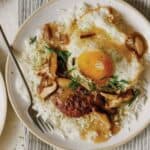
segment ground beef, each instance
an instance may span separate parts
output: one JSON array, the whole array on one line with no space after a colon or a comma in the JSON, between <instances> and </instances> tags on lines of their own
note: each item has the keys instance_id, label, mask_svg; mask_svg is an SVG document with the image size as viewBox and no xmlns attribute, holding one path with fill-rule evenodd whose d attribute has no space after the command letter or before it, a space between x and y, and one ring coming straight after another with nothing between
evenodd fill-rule
<instances>
[{"instance_id":1,"label":"ground beef","mask_svg":"<svg viewBox=\"0 0 150 150\"><path fill-rule=\"evenodd\" d=\"M92 94L87 90L83 87L79 87L76 91L75 90L72 95L72 92L64 101L61 95L60 93L60 96L57 95L55 102L56 105L59 110L66 115L70 117L80 117L86 114L88 114L93 111L96 107L95 108L95 104L94 102L95 96Z\"/></svg>"},{"instance_id":2,"label":"ground beef","mask_svg":"<svg viewBox=\"0 0 150 150\"><path fill-rule=\"evenodd\" d=\"M56 106L61 112L69 117L80 117L90 113L93 111L95 111L108 114L109 115L115 114L116 113L116 109L111 109L105 108L105 101L104 97L103 97L99 94L94 94L94 93L89 91L85 88L81 86L74 91L71 91L71 90L67 88L56 93L55 98L54 96L54 101L53 101Z\"/></svg>"}]
</instances>

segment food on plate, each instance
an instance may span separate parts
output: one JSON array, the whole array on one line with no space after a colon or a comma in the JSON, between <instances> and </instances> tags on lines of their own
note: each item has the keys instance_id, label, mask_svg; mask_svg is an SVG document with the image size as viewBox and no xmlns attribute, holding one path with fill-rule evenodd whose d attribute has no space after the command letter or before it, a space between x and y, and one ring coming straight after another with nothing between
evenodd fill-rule
<instances>
[{"instance_id":1,"label":"food on plate","mask_svg":"<svg viewBox=\"0 0 150 150\"><path fill-rule=\"evenodd\" d=\"M144 55L146 52L147 47L146 42L143 36L132 28L127 25L120 14L114 8L98 6L83 5L78 14L78 10L74 10L72 17L67 17L58 21L46 23L41 28L40 33L26 41L26 51L22 58L30 71L29 75L28 75L35 97L34 107L45 120L50 120L53 124L55 128L55 131L67 138L74 138L79 137L85 140L89 140L96 143L103 142L111 138L115 134L119 133L122 127L121 122L120 111L137 99L141 92L137 85L140 78L144 70Z\"/></svg>"}]
</instances>

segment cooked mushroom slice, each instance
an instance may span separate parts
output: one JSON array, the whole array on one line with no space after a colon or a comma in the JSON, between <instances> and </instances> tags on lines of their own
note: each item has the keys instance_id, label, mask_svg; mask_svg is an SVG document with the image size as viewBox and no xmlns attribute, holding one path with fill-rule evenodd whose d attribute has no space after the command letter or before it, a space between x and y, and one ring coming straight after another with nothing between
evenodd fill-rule
<instances>
[{"instance_id":1,"label":"cooked mushroom slice","mask_svg":"<svg viewBox=\"0 0 150 150\"><path fill-rule=\"evenodd\" d=\"M55 23L51 23L49 24L45 24L43 28L43 39L51 46L55 48L63 48L63 44L64 45L69 43L69 38L67 34L62 32L61 26L59 26Z\"/></svg>"},{"instance_id":2,"label":"cooked mushroom slice","mask_svg":"<svg viewBox=\"0 0 150 150\"><path fill-rule=\"evenodd\" d=\"M37 73L37 75L42 77L45 76L49 76L51 78L55 79L56 75L57 67L57 55L55 53L51 53L49 56L49 58L46 63L41 66L41 68Z\"/></svg>"},{"instance_id":3,"label":"cooked mushroom slice","mask_svg":"<svg viewBox=\"0 0 150 150\"><path fill-rule=\"evenodd\" d=\"M131 50L135 52L138 57L142 57L144 53L145 52L147 47L146 44L145 39L138 33L133 33L132 35L128 36L127 40L126 41L126 46Z\"/></svg>"},{"instance_id":4,"label":"cooked mushroom slice","mask_svg":"<svg viewBox=\"0 0 150 150\"><path fill-rule=\"evenodd\" d=\"M60 35L59 39L61 44L68 44L69 42L69 38L67 34L60 34Z\"/></svg>"},{"instance_id":5,"label":"cooked mushroom slice","mask_svg":"<svg viewBox=\"0 0 150 150\"><path fill-rule=\"evenodd\" d=\"M80 36L81 39L88 38L92 37L96 35L96 33L92 32L88 32L90 33L82 33Z\"/></svg>"},{"instance_id":6,"label":"cooked mushroom slice","mask_svg":"<svg viewBox=\"0 0 150 150\"><path fill-rule=\"evenodd\" d=\"M44 88L49 86L52 85L52 79L48 77L50 76L45 76L47 75L43 76L40 82L40 84L37 89L38 93L41 93Z\"/></svg>"},{"instance_id":7,"label":"cooked mushroom slice","mask_svg":"<svg viewBox=\"0 0 150 150\"><path fill-rule=\"evenodd\" d=\"M51 76L55 78L56 77L57 65L57 55L55 53L51 53L49 60L49 72L53 75Z\"/></svg>"},{"instance_id":8,"label":"cooked mushroom slice","mask_svg":"<svg viewBox=\"0 0 150 150\"><path fill-rule=\"evenodd\" d=\"M117 109L115 108L109 108L104 105L106 105L106 101L104 97L102 95L98 94L94 102L98 110L98 111L111 115L112 114L116 114L117 113Z\"/></svg>"},{"instance_id":9,"label":"cooked mushroom slice","mask_svg":"<svg viewBox=\"0 0 150 150\"><path fill-rule=\"evenodd\" d=\"M48 60L46 60L46 62L42 65L41 65L40 69L35 73L39 76L42 77L48 74L49 74L49 69Z\"/></svg>"},{"instance_id":10,"label":"cooked mushroom slice","mask_svg":"<svg viewBox=\"0 0 150 150\"><path fill-rule=\"evenodd\" d=\"M47 73L48 75L49 69L48 67L44 67L36 73L37 75L41 77L46 75Z\"/></svg>"},{"instance_id":11,"label":"cooked mushroom slice","mask_svg":"<svg viewBox=\"0 0 150 150\"><path fill-rule=\"evenodd\" d=\"M40 93L41 94L39 94L41 98L45 100L47 98L54 92L56 91L57 87L57 85L55 81L54 80L51 86L44 87Z\"/></svg>"},{"instance_id":12,"label":"cooked mushroom slice","mask_svg":"<svg viewBox=\"0 0 150 150\"><path fill-rule=\"evenodd\" d=\"M121 106L121 104L122 104L131 100L132 100L132 99L134 96L134 94L132 90L128 90L127 92L119 94L119 95L114 94L104 93L101 92L101 95L105 98L106 102L106 106L104 107L109 108L116 108Z\"/></svg>"},{"instance_id":13,"label":"cooked mushroom slice","mask_svg":"<svg viewBox=\"0 0 150 150\"><path fill-rule=\"evenodd\" d=\"M145 48L144 39L140 36L136 36L135 39L135 47L139 56L142 56L145 50Z\"/></svg>"},{"instance_id":14,"label":"cooked mushroom slice","mask_svg":"<svg viewBox=\"0 0 150 150\"><path fill-rule=\"evenodd\" d=\"M115 10L111 7L109 7L109 13L106 18L109 23L114 23L115 22L116 12L117 11L113 11ZM114 14L115 12L115 16Z\"/></svg>"},{"instance_id":15,"label":"cooked mushroom slice","mask_svg":"<svg viewBox=\"0 0 150 150\"><path fill-rule=\"evenodd\" d=\"M49 24L45 24L43 28L43 38L46 42L50 43L49 42L53 36L52 30Z\"/></svg>"},{"instance_id":16,"label":"cooked mushroom slice","mask_svg":"<svg viewBox=\"0 0 150 150\"><path fill-rule=\"evenodd\" d=\"M120 130L121 128L121 126L119 122L112 122L111 126L112 124L111 130L113 135L117 134Z\"/></svg>"},{"instance_id":17,"label":"cooked mushroom slice","mask_svg":"<svg viewBox=\"0 0 150 150\"><path fill-rule=\"evenodd\" d=\"M68 87L70 82L71 82L71 80L64 78L59 78L57 79L58 85L62 88L67 88Z\"/></svg>"},{"instance_id":18,"label":"cooked mushroom slice","mask_svg":"<svg viewBox=\"0 0 150 150\"><path fill-rule=\"evenodd\" d=\"M119 25L120 21L121 21L121 17L120 13L113 8L111 7L109 7L109 13L108 13L106 18L108 22L114 24Z\"/></svg>"}]
</instances>

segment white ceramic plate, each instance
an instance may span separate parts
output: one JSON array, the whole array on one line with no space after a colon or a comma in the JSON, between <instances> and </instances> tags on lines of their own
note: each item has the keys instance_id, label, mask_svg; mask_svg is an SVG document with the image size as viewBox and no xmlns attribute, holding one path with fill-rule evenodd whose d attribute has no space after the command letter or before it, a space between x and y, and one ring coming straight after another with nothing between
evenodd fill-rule
<instances>
[{"instance_id":1,"label":"white ceramic plate","mask_svg":"<svg viewBox=\"0 0 150 150\"><path fill-rule=\"evenodd\" d=\"M0 136L2 132L4 127L6 118L7 110L7 99L5 86L3 78L1 72L0 73Z\"/></svg>"},{"instance_id":2,"label":"white ceramic plate","mask_svg":"<svg viewBox=\"0 0 150 150\"><path fill-rule=\"evenodd\" d=\"M21 89L17 91L15 82L21 82L17 81L18 77L18 74L11 60L8 57L6 68L6 74L7 86L10 100L18 116L30 130L33 134L40 138L43 141L49 144L54 144L61 147L68 149L80 149L84 150L93 149L105 149L112 148L119 145L123 144L131 139L147 126L150 121L150 117L146 114L150 114L150 100L148 99L144 107L141 111L139 115L138 120L131 125L131 129L130 131L126 129L121 131L120 133L113 137L108 141L104 143L98 144L93 144L86 141L82 141L79 139L71 140L67 140L63 139L59 136L54 134L55 135L50 136L42 134L39 130L33 123L30 119L27 113L28 103L22 96L22 91ZM81 0L54 0L56 1L51 1L45 6L38 10L33 16L29 18L26 22L20 29L14 41L13 45L16 50L24 51L25 49L24 40L28 38L34 34L35 30L41 27L45 23L51 21L56 20L59 14L56 10L61 9L72 8L81 1ZM136 10L125 2L118 0L82 0L84 2L92 4L96 4L98 3L104 5L111 6L115 8L120 12L121 12L126 21L134 27L136 31L140 32L146 39L150 48L150 25L146 19ZM148 80L148 91L150 91L150 85L150 80L148 76L150 73L150 66L147 66L145 76ZM148 96L150 99L150 92Z\"/></svg>"}]
</instances>

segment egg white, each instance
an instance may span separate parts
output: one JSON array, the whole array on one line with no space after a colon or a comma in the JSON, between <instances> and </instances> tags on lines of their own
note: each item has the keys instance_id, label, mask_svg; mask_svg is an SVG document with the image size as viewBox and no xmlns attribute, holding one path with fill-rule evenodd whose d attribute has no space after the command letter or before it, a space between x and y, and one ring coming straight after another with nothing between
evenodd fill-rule
<instances>
[{"instance_id":1,"label":"egg white","mask_svg":"<svg viewBox=\"0 0 150 150\"><path fill-rule=\"evenodd\" d=\"M101 8L97 11L93 11L89 13L86 14L78 20L78 25L80 30L85 31L89 29L94 25L95 26L103 29L106 30L107 34L108 32L112 38L116 40L116 42L123 43L124 43L126 39L126 35L118 30L115 25L111 24L106 20L107 16L112 15L109 10L109 9L105 7L103 9L103 7Z\"/></svg>"},{"instance_id":2,"label":"egg white","mask_svg":"<svg viewBox=\"0 0 150 150\"><path fill-rule=\"evenodd\" d=\"M114 75L119 76L117 77L121 80L122 79L128 81L130 84L126 86L130 86L137 81L138 78L143 69L142 65L134 54L132 54L131 59L131 61L129 61L123 56L115 49L105 49L101 48L101 41L98 42L89 38L89 39L86 40L80 39L80 32L86 32L94 27L96 27L105 30L111 39L115 41L117 43L121 45L125 44L126 39L127 35L124 33L118 30L116 26L110 23L107 22L105 18L110 14L110 12L108 8L102 8L98 10L100 11L94 11L90 13L88 13L81 17L78 17L77 21L77 25L70 37L70 42L67 48L71 53L71 55L68 61L68 69L70 69L74 67L77 68L73 71L72 72L72 76L80 76L81 79L86 82L86 81L91 82L92 80L86 77L82 74L81 73L77 63L73 66L72 63L73 58L78 58L81 54L82 53L91 50L97 50L104 51L110 55L113 61L114 69L115 67ZM87 85L87 82L83 84ZM109 40L108 43L109 45Z\"/></svg>"}]
</instances>

